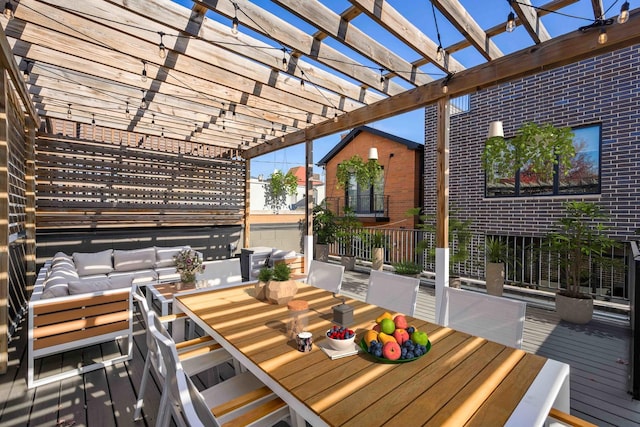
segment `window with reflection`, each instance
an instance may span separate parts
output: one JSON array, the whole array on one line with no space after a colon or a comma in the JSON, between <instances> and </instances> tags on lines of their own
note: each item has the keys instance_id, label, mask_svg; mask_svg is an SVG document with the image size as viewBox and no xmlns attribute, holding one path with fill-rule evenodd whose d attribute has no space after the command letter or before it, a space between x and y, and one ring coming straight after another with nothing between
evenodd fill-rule
<instances>
[{"instance_id":1,"label":"window with reflection","mask_svg":"<svg viewBox=\"0 0 640 427\"><path fill-rule=\"evenodd\" d=\"M574 145L576 154L571 160L571 168L567 171L556 165L552 179L543 179L525 165L513 176L499 176L495 173L486 175L485 186L486 197L526 197L562 195L596 194L600 193L600 162L601 140L601 125L589 125L572 129L574 136Z\"/></svg>"}]
</instances>

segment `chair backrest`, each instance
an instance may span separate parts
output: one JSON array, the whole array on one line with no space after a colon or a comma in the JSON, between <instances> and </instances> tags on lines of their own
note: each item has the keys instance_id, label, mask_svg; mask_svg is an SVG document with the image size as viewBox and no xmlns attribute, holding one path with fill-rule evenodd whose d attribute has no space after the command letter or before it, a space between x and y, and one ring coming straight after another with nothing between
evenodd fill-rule
<instances>
[{"instance_id":1,"label":"chair backrest","mask_svg":"<svg viewBox=\"0 0 640 427\"><path fill-rule=\"evenodd\" d=\"M440 324L464 332L484 338L510 347L521 348L526 308L526 302L512 300L500 297L448 287L444 287Z\"/></svg>"},{"instance_id":2,"label":"chair backrest","mask_svg":"<svg viewBox=\"0 0 640 427\"><path fill-rule=\"evenodd\" d=\"M309 271L306 282L307 283L315 287L324 289L330 292L339 293L341 288L344 272L344 266L340 265L327 263L316 260L312 260L310 264Z\"/></svg>"},{"instance_id":3,"label":"chair backrest","mask_svg":"<svg viewBox=\"0 0 640 427\"><path fill-rule=\"evenodd\" d=\"M165 377L163 393L167 393L169 405L176 409L173 412L183 419L177 420L178 425L197 426L219 426L219 424L207 406L202 397L183 370L175 345L171 337L160 321L155 312L150 312L148 331L153 338L161 354L165 373Z\"/></svg>"},{"instance_id":4,"label":"chair backrest","mask_svg":"<svg viewBox=\"0 0 640 427\"><path fill-rule=\"evenodd\" d=\"M196 273L196 280L207 280L207 287L228 287L242 284L242 277L240 259L238 258L209 261L205 261L203 264L205 268L203 273Z\"/></svg>"},{"instance_id":5,"label":"chair backrest","mask_svg":"<svg viewBox=\"0 0 640 427\"><path fill-rule=\"evenodd\" d=\"M414 315L420 281L420 278L404 276L375 270L370 272L366 302L381 307L408 315Z\"/></svg>"},{"instance_id":6,"label":"chair backrest","mask_svg":"<svg viewBox=\"0 0 640 427\"><path fill-rule=\"evenodd\" d=\"M158 319L154 312L150 310L145 297L142 293L140 288L136 287L132 293L133 297L137 302L143 319L143 325L147 331L146 336L147 350L148 352L146 357L150 358L151 363L155 371L159 376L163 377L164 375L163 365L161 359L161 355L154 337L149 331L150 326L153 322L152 313L156 319Z\"/></svg>"}]
</instances>

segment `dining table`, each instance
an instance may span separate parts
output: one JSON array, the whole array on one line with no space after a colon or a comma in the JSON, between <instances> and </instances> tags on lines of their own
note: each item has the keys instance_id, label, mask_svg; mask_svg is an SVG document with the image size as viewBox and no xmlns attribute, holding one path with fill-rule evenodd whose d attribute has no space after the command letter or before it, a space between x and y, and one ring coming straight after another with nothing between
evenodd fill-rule
<instances>
[{"instance_id":1,"label":"dining table","mask_svg":"<svg viewBox=\"0 0 640 427\"><path fill-rule=\"evenodd\" d=\"M569 413L569 365L406 315L409 325L428 334L431 347L425 355L404 363L386 363L364 351L348 357L332 359L319 347L326 346L326 332L334 325L332 308L342 302L331 293L299 282L295 299L308 302L306 330L312 334L313 344L310 352L299 352L295 340L287 335L288 305L276 305L254 298L254 286L241 286L217 290L199 290L174 296L174 311L183 312L225 348L234 358L263 382L288 404L293 414L292 425L333 426L412 426L416 425L451 426L543 426L551 407ZM345 302L353 308L353 322L347 326L356 333L356 343L360 341L365 332L373 327L377 318L390 310L347 297Z\"/></svg>"}]
</instances>

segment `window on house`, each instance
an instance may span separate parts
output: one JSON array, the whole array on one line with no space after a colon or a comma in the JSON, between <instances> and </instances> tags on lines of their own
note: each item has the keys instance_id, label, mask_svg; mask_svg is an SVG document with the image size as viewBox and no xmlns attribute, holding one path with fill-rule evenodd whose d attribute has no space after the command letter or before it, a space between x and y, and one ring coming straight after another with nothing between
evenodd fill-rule
<instances>
[{"instance_id":1,"label":"window on house","mask_svg":"<svg viewBox=\"0 0 640 427\"><path fill-rule=\"evenodd\" d=\"M486 192L486 197L523 197L580 194L596 194L600 192L600 165L601 125L591 125L572 129L574 134L574 143L576 154L571 161L571 168L567 173L557 165L552 180L542 180L533 172L524 167L514 176L499 176L487 177L485 182Z\"/></svg>"},{"instance_id":2,"label":"window on house","mask_svg":"<svg viewBox=\"0 0 640 427\"><path fill-rule=\"evenodd\" d=\"M355 180L355 176L351 176L349 184L346 189L346 206L350 207L356 214L360 214L379 213L384 212L384 199L383 195L384 185L384 174L382 174L376 183L366 188L359 186Z\"/></svg>"}]
</instances>

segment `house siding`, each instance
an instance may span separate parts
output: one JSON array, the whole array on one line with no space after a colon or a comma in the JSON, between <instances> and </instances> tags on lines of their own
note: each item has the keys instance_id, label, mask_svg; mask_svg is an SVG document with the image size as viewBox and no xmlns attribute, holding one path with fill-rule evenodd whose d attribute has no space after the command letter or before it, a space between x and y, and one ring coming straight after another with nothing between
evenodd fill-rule
<instances>
[{"instance_id":1,"label":"house siding","mask_svg":"<svg viewBox=\"0 0 640 427\"><path fill-rule=\"evenodd\" d=\"M546 234L563 213L562 203L568 200L596 200L604 210L610 213L610 235L619 240L631 240L635 230L640 227L640 145L638 141L640 116L640 46L635 46L477 92L471 95L471 107L469 112L452 116L450 126L450 205L459 207L461 217L473 219L473 229L476 233L539 236ZM529 121L574 127L593 124L602 124L601 152L601 193L597 195L573 196L548 196L517 198L484 198L484 176L480 159L490 121L502 120L506 138L514 135L521 125ZM424 201L427 212L436 213L436 133L437 114L435 106L428 106L425 112Z\"/></svg>"}]
</instances>

